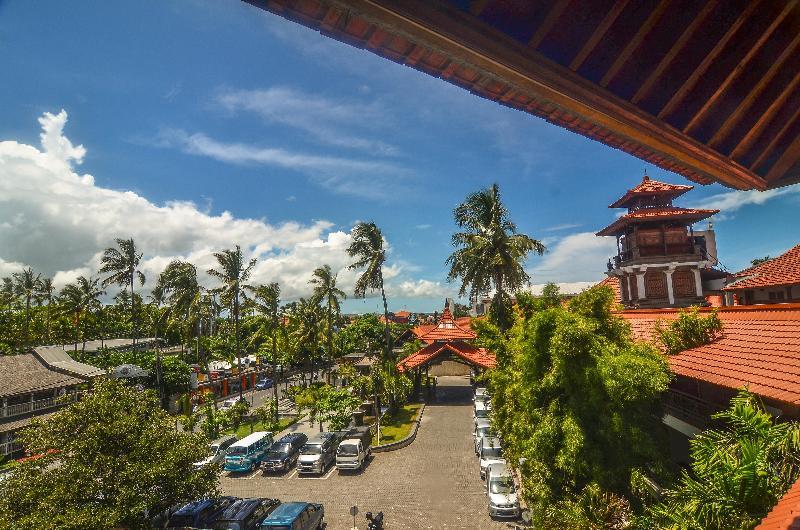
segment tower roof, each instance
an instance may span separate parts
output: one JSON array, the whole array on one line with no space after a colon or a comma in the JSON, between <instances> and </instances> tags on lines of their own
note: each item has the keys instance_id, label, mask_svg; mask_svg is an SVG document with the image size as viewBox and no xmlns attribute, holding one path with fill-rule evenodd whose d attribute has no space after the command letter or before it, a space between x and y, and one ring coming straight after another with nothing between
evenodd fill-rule
<instances>
[{"instance_id":1,"label":"tower roof","mask_svg":"<svg viewBox=\"0 0 800 530\"><path fill-rule=\"evenodd\" d=\"M428 342L466 340L470 340L475 339L477 335L472 331L464 328L457 324L452 316L449 307L446 305L437 325L419 337L423 341Z\"/></svg>"},{"instance_id":2,"label":"tower roof","mask_svg":"<svg viewBox=\"0 0 800 530\"><path fill-rule=\"evenodd\" d=\"M619 199L609 206L609 208L626 208L631 206L632 202L638 198L646 196L659 196L665 200L670 201L683 194L694 188L690 185L679 185L662 182L650 179L648 175L645 174L641 183L629 190Z\"/></svg>"},{"instance_id":3,"label":"tower roof","mask_svg":"<svg viewBox=\"0 0 800 530\"><path fill-rule=\"evenodd\" d=\"M644 208L630 212L620 217L608 226L595 234L599 236L612 236L626 232L625 228L629 225L645 222L670 221L681 221L690 224L703 220L719 212L719 210L696 209L675 207L670 206L659 208Z\"/></svg>"}]
</instances>

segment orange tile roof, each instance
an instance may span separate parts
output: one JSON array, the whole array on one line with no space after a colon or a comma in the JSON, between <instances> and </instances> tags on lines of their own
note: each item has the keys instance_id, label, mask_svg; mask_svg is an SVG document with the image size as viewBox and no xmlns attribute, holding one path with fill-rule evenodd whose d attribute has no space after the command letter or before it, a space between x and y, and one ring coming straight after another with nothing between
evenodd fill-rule
<instances>
[{"instance_id":1,"label":"orange tile roof","mask_svg":"<svg viewBox=\"0 0 800 530\"><path fill-rule=\"evenodd\" d=\"M673 198L677 197L694 188L690 185L678 185L666 183L650 179L646 174L641 183L626 192L627 193L608 207L613 208L618 208L625 207L629 201L638 195L647 195L658 194L670 196Z\"/></svg>"},{"instance_id":2,"label":"orange tile roof","mask_svg":"<svg viewBox=\"0 0 800 530\"><path fill-rule=\"evenodd\" d=\"M657 208L642 208L625 214L603 229L595 234L599 236L608 236L615 235L629 224L640 221L645 222L667 220L679 220L695 222L705 219L719 212L719 210L698 209L675 207L659 207Z\"/></svg>"},{"instance_id":3,"label":"orange tile roof","mask_svg":"<svg viewBox=\"0 0 800 530\"><path fill-rule=\"evenodd\" d=\"M442 353L448 352L460 357L472 365L484 368L493 368L496 364L496 358L494 354L483 348L480 348L462 341L453 341L442 343L433 343L426 346L398 363L397 367L399 371L403 371L415 368L430 362Z\"/></svg>"},{"instance_id":4,"label":"orange tile roof","mask_svg":"<svg viewBox=\"0 0 800 530\"><path fill-rule=\"evenodd\" d=\"M768 514L754 530L800 530L800 480L797 480L789 489Z\"/></svg>"},{"instance_id":5,"label":"orange tile roof","mask_svg":"<svg viewBox=\"0 0 800 530\"><path fill-rule=\"evenodd\" d=\"M414 334L417 339L423 340L422 337L437 326L430 324L422 324L424 325L419 325L413 328L411 328L411 332Z\"/></svg>"},{"instance_id":6,"label":"orange tile roof","mask_svg":"<svg viewBox=\"0 0 800 530\"><path fill-rule=\"evenodd\" d=\"M734 276L742 278L723 288L725 290L731 290L800 284L800 243L787 252L776 258L739 272Z\"/></svg>"},{"instance_id":7,"label":"orange tile roof","mask_svg":"<svg viewBox=\"0 0 800 530\"><path fill-rule=\"evenodd\" d=\"M394 313L395 318L396 317L403 318L408 318L411 314L410 312L403 310L404 311L399 311Z\"/></svg>"},{"instance_id":8,"label":"orange tile roof","mask_svg":"<svg viewBox=\"0 0 800 530\"><path fill-rule=\"evenodd\" d=\"M472 340L478 336L470 329L466 329L460 325L454 320L448 307L445 308L438 323L424 334L419 336L421 340L428 342L462 340Z\"/></svg>"},{"instance_id":9,"label":"orange tile roof","mask_svg":"<svg viewBox=\"0 0 800 530\"><path fill-rule=\"evenodd\" d=\"M611 288L614 293L614 299L616 303L621 304L622 302L620 281L618 276L607 276L604 280L600 281L596 286L607 286Z\"/></svg>"},{"instance_id":10,"label":"orange tile roof","mask_svg":"<svg viewBox=\"0 0 800 530\"><path fill-rule=\"evenodd\" d=\"M771 305L727 307L718 309L718 314L723 324L723 335L711 343L670 356L669 363L674 373L733 389L745 386L762 397L800 406L800 304L775 304ZM625 310L619 314L630 323L635 337L642 340L651 340L654 336L654 326L658 320L667 321L677 318L678 309L645 310ZM701 313L711 312L711 308L700 308Z\"/></svg>"}]
</instances>

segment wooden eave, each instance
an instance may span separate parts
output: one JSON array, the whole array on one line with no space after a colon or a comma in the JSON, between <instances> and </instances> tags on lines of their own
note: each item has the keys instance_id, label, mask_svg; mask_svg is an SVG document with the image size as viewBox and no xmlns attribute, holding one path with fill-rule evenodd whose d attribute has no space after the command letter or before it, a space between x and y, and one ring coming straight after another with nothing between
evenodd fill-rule
<instances>
[{"instance_id":1,"label":"wooden eave","mask_svg":"<svg viewBox=\"0 0 800 530\"><path fill-rule=\"evenodd\" d=\"M527 112L705 185L715 181L734 188L763 190L800 182L800 51L800 9L797 0L711 0L702 3L689 0L655 0L648 2L617 0L475 0L246 0L251 4L317 30L326 35L451 82L485 98Z\"/></svg>"}]
</instances>

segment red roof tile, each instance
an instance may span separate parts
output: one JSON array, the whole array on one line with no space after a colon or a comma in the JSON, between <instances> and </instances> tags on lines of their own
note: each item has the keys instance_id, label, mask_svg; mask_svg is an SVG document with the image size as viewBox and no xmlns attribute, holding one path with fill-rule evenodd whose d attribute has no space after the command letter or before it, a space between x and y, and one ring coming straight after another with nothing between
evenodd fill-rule
<instances>
[{"instance_id":1,"label":"red roof tile","mask_svg":"<svg viewBox=\"0 0 800 530\"><path fill-rule=\"evenodd\" d=\"M711 343L670 356L669 363L675 373L733 389L747 386L751 391L764 397L796 405L800 404L800 304L777 304L772 305L727 307L718 309L718 314L723 324L723 335ZM657 321L668 321L677 318L679 310L673 309L655 310L628 310L620 313L631 325L635 337L642 340L651 340L654 336L654 328ZM709 308L702 308L701 313L710 312Z\"/></svg>"},{"instance_id":2,"label":"red roof tile","mask_svg":"<svg viewBox=\"0 0 800 530\"><path fill-rule=\"evenodd\" d=\"M397 365L398 370L401 371L412 369L430 362L442 353L450 353L462 358L470 364L484 368L493 368L496 364L496 356L484 348L480 348L462 341L451 341L453 342L435 343L430 344L401 361Z\"/></svg>"},{"instance_id":3,"label":"red roof tile","mask_svg":"<svg viewBox=\"0 0 800 530\"><path fill-rule=\"evenodd\" d=\"M754 530L800 530L800 480L797 480L769 513Z\"/></svg>"},{"instance_id":4,"label":"red roof tile","mask_svg":"<svg viewBox=\"0 0 800 530\"><path fill-rule=\"evenodd\" d=\"M438 323L425 333L419 336L420 339L429 343L439 341L470 340L475 339L477 335L471 330L461 326L454 320L448 307L445 307Z\"/></svg>"},{"instance_id":5,"label":"red roof tile","mask_svg":"<svg viewBox=\"0 0 800 530\"><path fill-rule=\"evenodd\" d=\"M739 272L734 276L742 278L725 287L724 290L731 290L800 284L800 243L779 257Z\"/></svg>"},{"instance_id":6,"label":"red roof tile","mask_svg":"<svg viewBox=\"0 0 800 530\"><path fill-rule=\"evenodd\" d=\"M719 212L719 210L698 209L675 207L660 207L656 208L643 208L624 214L607 227L596 233L599 236L610 236L615 235L628 225L634 222L645 222L667 220L679 220L695 222L705 219Z\"/></svg>"},{"instance_id":7,"label":"red roof tile","mask_svg":"<svg viewBox=\"0 0 800 530\"><path fill-rule=\"evenodd\" d=\"M690 185L678 185L666 183L650 179L646 174L641 183L626 192L627 193L608 207L613 208L621 208L627 206L630 200L640 195L649 195L658 194L675 198L694 188Z\"/></svg>"},{"instance_id":8,"label":"red roof tile","mask_svg":"<svg viewBox=\"0 0 800 530\"><path fill-rule=\"evenodd\" d=\"M613 276L608 276L595 286L607 286L611 288L614 293L614 299L616 303L620 304L622 303L621 290L620 284L619 277Z\"/></svg>"}]
</instances>

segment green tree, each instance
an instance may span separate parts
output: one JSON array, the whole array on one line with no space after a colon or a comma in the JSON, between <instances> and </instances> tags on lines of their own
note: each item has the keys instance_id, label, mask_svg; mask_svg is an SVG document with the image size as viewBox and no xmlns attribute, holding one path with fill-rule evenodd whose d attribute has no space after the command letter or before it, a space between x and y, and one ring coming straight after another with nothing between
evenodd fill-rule
<instances>
[{"instance_id":1,"label":"green tree","mask_svg":"<svg viewBox=\"0 0 800 530\"><path fill-rule=\"evenodd\" d=\"M348 389L336 389L326 385L318 398L318 415L320 430L322 432L323 422L328 424L328 429L334 431L346 429L352 419L353 414L361 404L361 400L357 397L351 394Z\"/></svg>"},{"instance_id":2,"label":"green tree","mask_svg":"<svg viewBox=\"0 0 800 530\"><path fill-rule=\"evenodd\" d=\"M135 346L138 338L137 307L134 288L137 280L142 287L145 282L145 275L138 269L143 253L138 253L133 239L116 239L117 248L113 247L106 248L101 259L100 273L109 274L103 281L103 286L116 285L125 288L130 288L131 302L130 306L132 338Z\"/></svg>"},{"instance_id":3,"label":"green tree","mask_svg":"<svg viewBox=\"0 0 800 530\"><path fill-rule=\"evenodd\" d=\"M207 273L221 281L221 286L213 290L219 294L223 304L228 306L234 323L235 348L238 368L241 372L240 308L245 295L244 290L249 287L246 283L256 262L255 258L251 259L246 265L240 246L236 245L234 250L227 249L214 254L220 269L209 269ZM242 398L242 389L240 384L238 397Z\"/></svg>"},{"instance_id":4,"label":"green tree","mask_svg":"<svg viewBox=\"0 0 800 530\"><path fill-rule=\"evenodd\" d=\"M270 399L265 401L261 406L254 409L253 413L266 431L277 431L279 419L278 412L277 399Z\"/></svg>"},{"instance_id":5,"label":"green tree","mask_svg":"<svg viewBox=\"0 0 800 530\"><path fill-rule=\"evenodd\" d=\"M67 284L62 290L60 294L61 302L64 311L73 315L73 320L76 330L80 328L80 339L83 343L82 350L84 352L87 339L87 327L88 317L94 309L95 311L101 307L100 297L104 295L105 291L99 286L100 280L96 278L87 278L83 276L79 276L75 283ZM76 337L75 349L77 352L77 339Z\"/></svg>"},{"instance_id":6,"label":"green tree","mask_svg":"<svg viewBox=\"0 0 800 530\"><path fill-rule=\"evenodd\" d=\"M755 267L768 261L771 259L769 255L762 257L751 260L751 266Z\"/></svg>"},{"instance_id":7,"label":"green tree","mask_svg":"<svg viewBox=\"0 0 800 530\"><path fill-rule=\"evenodd\" d=\"M175 431L173 419L160 409L154 394L138 392L121 382L108 380L98 382L86 398L58 412L44 421L34 420L33 425L22 432L21 439L28 451L40 457L19 464L0 490L0 529L35 528L43 530L105 530L117 527L136 529L150 528L146 513L154 514L176 504L216 494L218 477L214 468L199 469L187 464L205 458L208 443L199 435Z\"/></svg>"},{"instance_id":8,"label":"green tree","mask_svg":"<svg viewBox=\"0 0 800 530\"><path fill-rule=\"evenodd\" d=\"M38 294L40 287L41 275L35 272L29 267L20 272L12 274L13 282L13 291L15 295L25 300L25 312L23 338L23 347L27 348L30 344L30 336L29 332L31 315L31 302Z\"/></svg>"},{"instance_id":9,"label":"green tree","mask_svg":"<svg viewBox=\"0 0 800 530\"><path fill-rule=\"evenodd\" d=\"M514 293L530 281L530 277L522 266L530 251L541 255L546 251L543 243L524 234L517 233L516 225L510 220L508 211L501 201L499 186L494 183L491 187L469 195L454 211L455 223L464 231L453 234L452 243L456 249L445 262L450 265L448 281L461 279L460 296L468 295L473 299L494 289L495 293L490 311L493 320L505 331L511 327L510 293Z\"/></svg>"},{"instance_id":10,"label":"green tree","mask_svg":"<svg viewBox=\"0 0 800 530\"><path fill-rule=\"evenodd\" d=\"M290 319L292 326L292 334L298 360L302 360L304 367L304 373L306 369L313 375L313 366L318 354L320 331L322 317L319 305L312 300L301 298L294 307L290 314ZM309 375L309 379L313 378Z\"/></svg>"},{"instance_id":11,"label":"green tree","mask_svg":"<svg viewBox=\"0 0 800 530\"><path fill-rule=\"evenodd\" d=\"M365 298L367 290L379 290L382 297L384 312L384 336L385 342L383 360L392 360L392 349L388 307L384 284L382 269L386 259L386 252L383 246L384 241L381 231L374 222L361 222L354 227L351 235L352 241L347 250L349 256L357 260L348 267L350 270L364 269L355 284L354 295L358 298Z\"/></svg>"},{"instance_id":12,"label":"green tree","mask_svg":"<svg viewBox=\"0 0 800 530\"><path fill-rule=\"evenodd\" d=\"M691 473L684 470L677 488L664 491L664 502L656 506L643 519L641 527L675 530L749 530L755 527L789 488L800 476L800 425L796 422L776 422L756 396L743 389L731 402L727 410L714 414L713 418L723 423L723 428L705 430L691 440Z\"/></svg>"},{"instance_id":13,"label":"green tree","mask_svg":"<svg viewBox=\"0 0 800 530\"><path fill-rule=\"evenodd\" d=\"M326 311L326 348L328 357L333 358L333 334L336 321L340 314L340 300L345 299L346 295L343 291L337 288L336 283L337 275L333 273L330 266L326 264L314 270L312 279L309 281L314 286L312 298L317 303L324 303Z\"/></svg>"},{"instance_id":14,"label":"green tree","mask_svg":"<svg viewBox=\"0 0 800 530\"><path fill-rule=\"evenodd\" d=\"M262 285L254 288L254 292L253 303L256 309L265 319L265 326L262 326L255 335L270 339L271 345L271 355L273 386L273 399L276 404L278 400L278 380L277 361L278 353L277 348L280 325L279 317L280 309L280 287L278 283L274 282L267 285ZM279 420L277 406L274 407L274 420L276 424Z\"/></svg>"},{"instance_id":15,"label":"green tree","mask_svg":"<svg viewBox=\"0 0 800 530\"><path fill-rule=\"evenodd\" d=\"M515 464L524 457L520 467L525 495L537 525L545 528L558 527L549 508L558 503L576 503L587 486L631 500L633 476L646 465L658 469L665 459L658 410L661 395L667 388L672 377L664 356L652 345L634 342L628 323L613 313L614 299L612 289L601 287L588 290L571 300L567 306L559 305L519 319L510 331L505 353L506 360L487 374L493 402L493 428L502 436L507 460ZM495 343L497 328L476 326L480 341Z\"/></svg>"},{"instance_id":16,"label":"green tree","mask_svg":"<svg viewBox=\"0 0 800 530\"><path fill-rule=\"evenodd\" d=\"M659 321L656 326L656 334L667 354L671 355L709 343L720 336L723 329L723 325L715 309L705 317L700 315L699 308L694 307L688 310L680 310L678 318L666 324Z\"/></svg>"}]
</instances>

